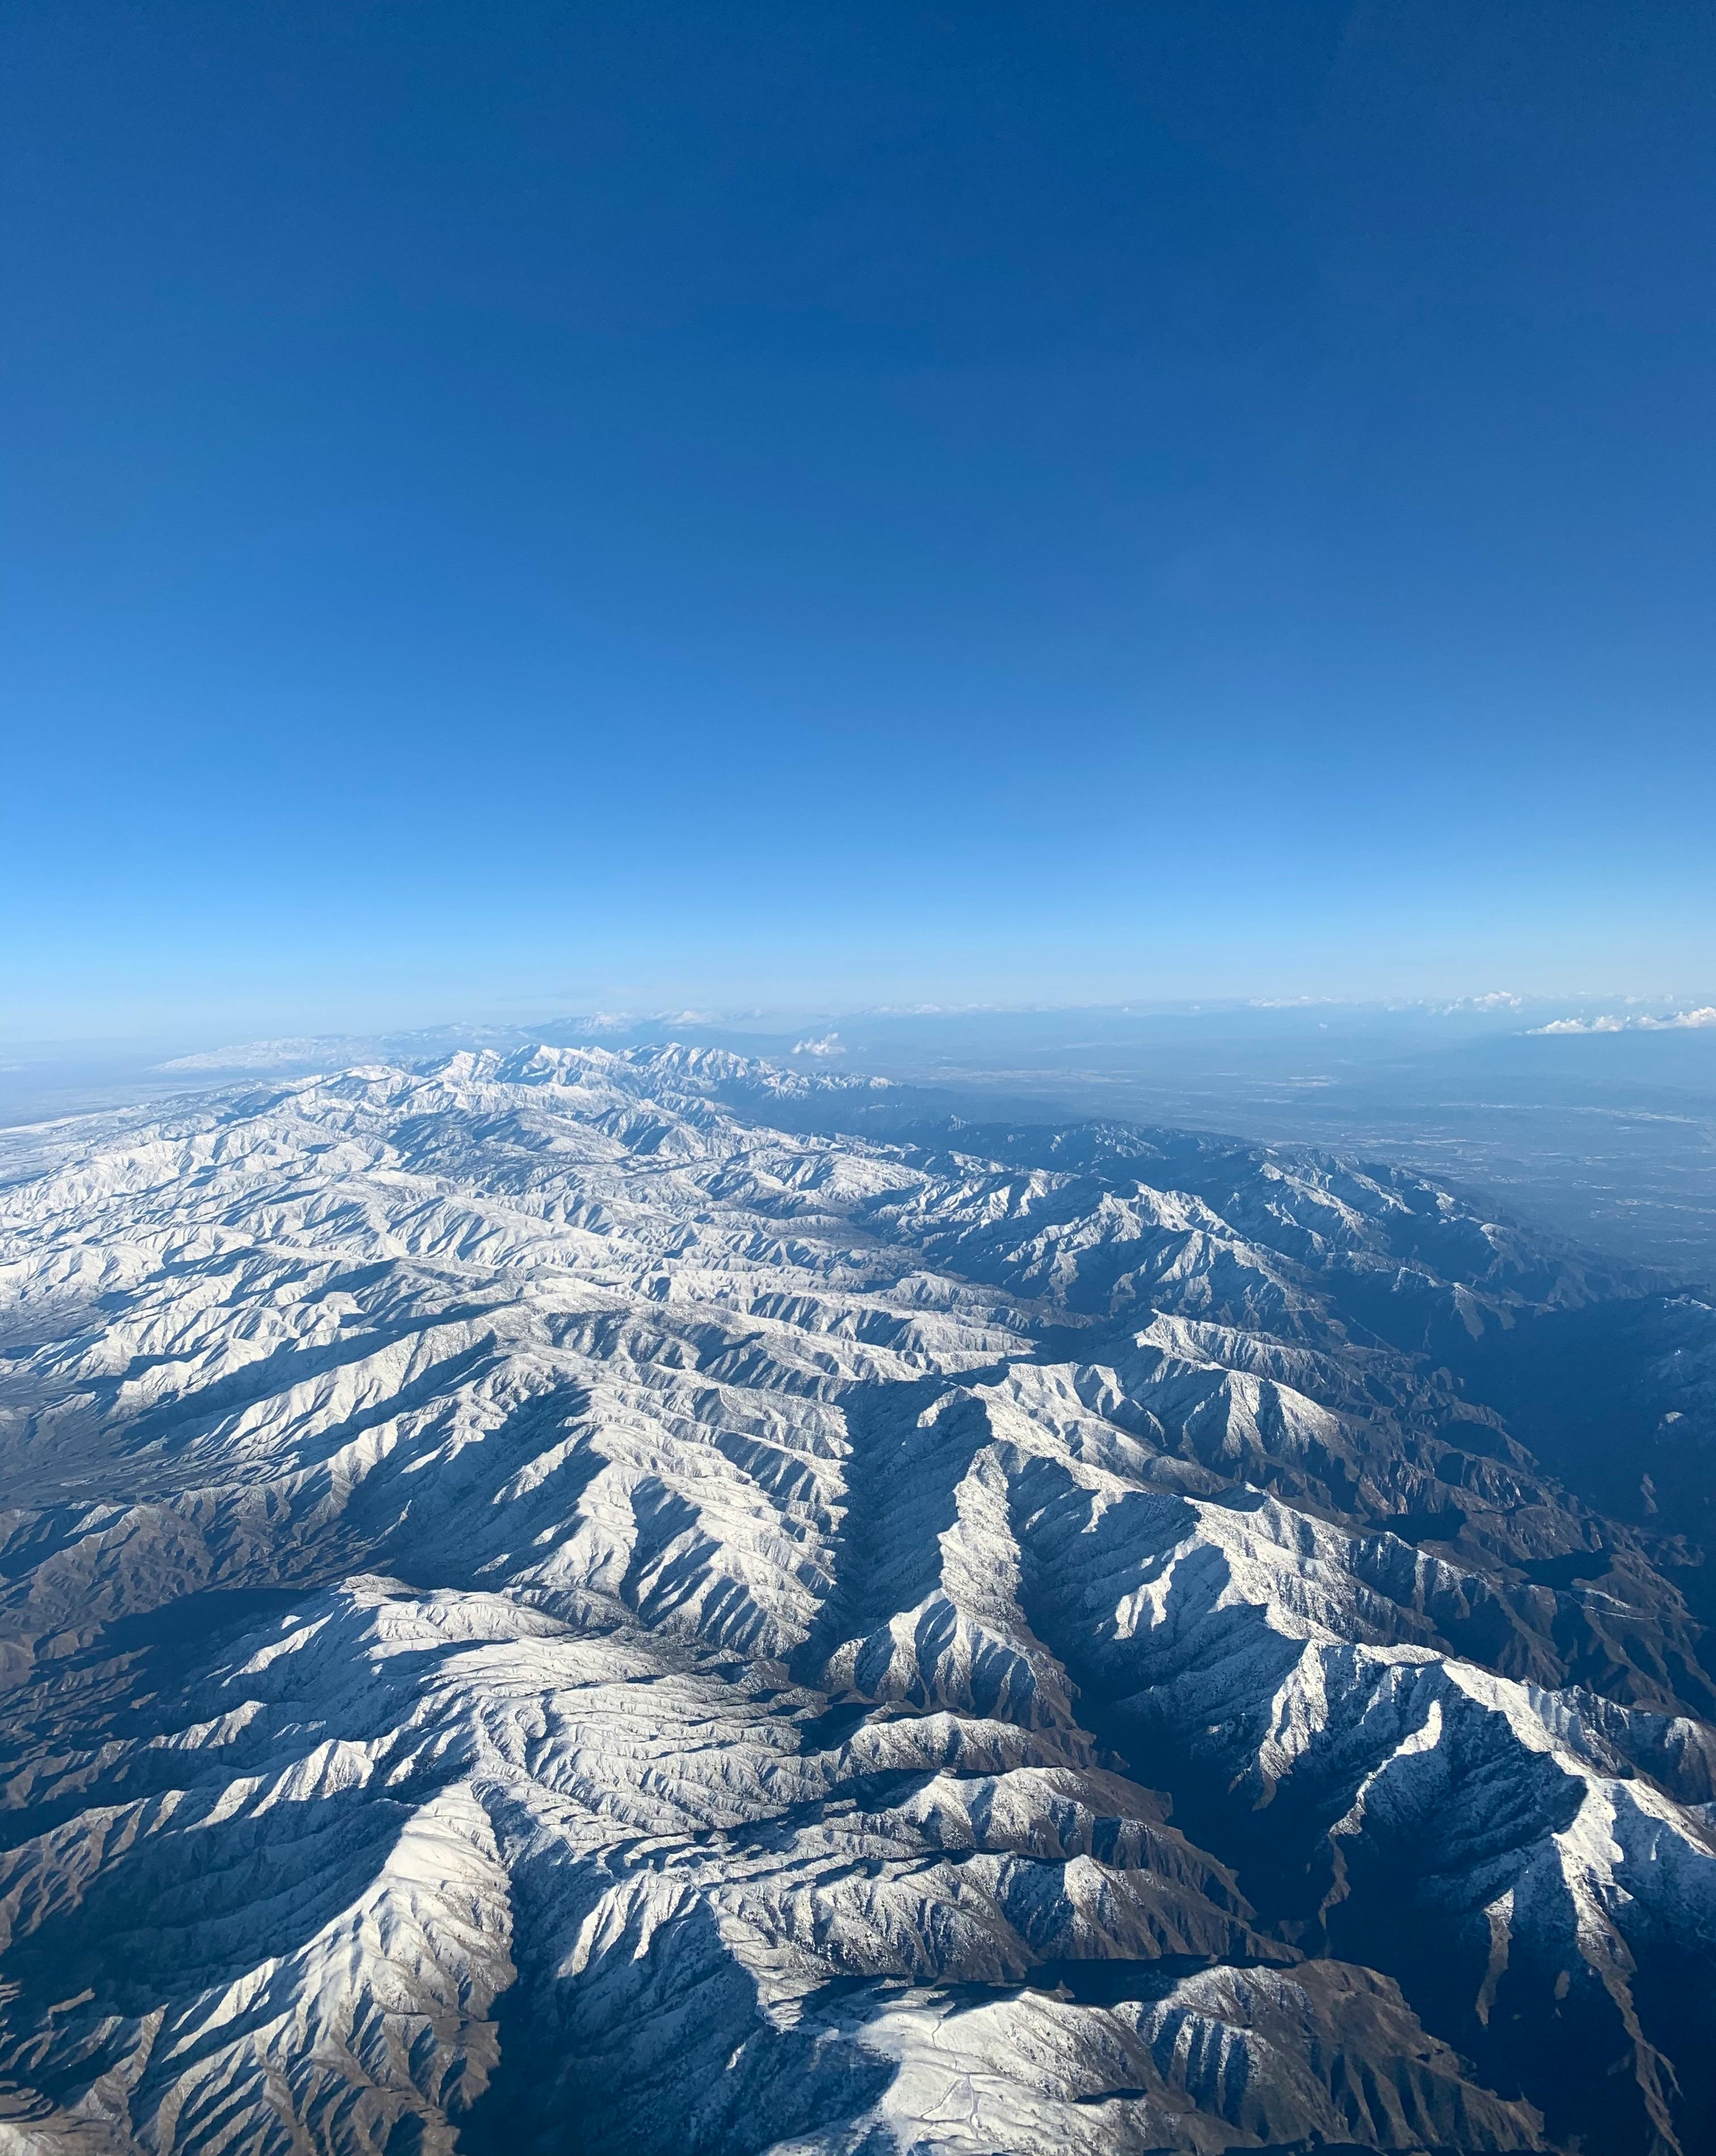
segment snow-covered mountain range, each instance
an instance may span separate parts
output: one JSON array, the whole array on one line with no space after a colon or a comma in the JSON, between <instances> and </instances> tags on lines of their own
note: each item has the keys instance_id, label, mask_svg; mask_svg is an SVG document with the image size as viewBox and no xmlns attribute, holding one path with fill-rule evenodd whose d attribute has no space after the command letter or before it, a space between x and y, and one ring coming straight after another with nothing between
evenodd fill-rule
<instances>
[{"instance_id":1,"label":"snow-covered mountain range","mask_svg":"<svg viewBox=\"0 0 1716 2156\"><path fill-rule=\"evenodd\" d=\"M1153 1131L888 1126L878 1083L777 1070L713 1050L460 1053L429 1072L376 1066L9 1133L0 1147L0 1650L5 1744L0 1864L0 2152L796 2156L1118 2156L1263 2148L1693 2153L1716 2148L1716 1694L1699 1532L1716 1409L1711 1309L1540 1243L1411 1174Z\"/></svg>"}]
</instances>

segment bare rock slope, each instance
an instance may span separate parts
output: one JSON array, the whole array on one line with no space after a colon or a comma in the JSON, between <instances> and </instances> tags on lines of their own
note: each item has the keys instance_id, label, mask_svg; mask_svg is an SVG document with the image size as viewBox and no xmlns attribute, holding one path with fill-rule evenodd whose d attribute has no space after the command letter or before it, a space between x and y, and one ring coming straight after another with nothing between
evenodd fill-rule
<instances>
[{"instance_id":1,"label":"bare rock slope","mask_svg":"<svg viewBox=\"0 0 1716 2156\"><path fill-rule=\"evenodd\" d=\"M1592 1511L1492 1405L1508 1342L1587 1312L1647 1312L1649 1298L1404 1173L1126 1128L929 1132L897 1144L807 1127L840 1090L712 1051L544 1050L342 1075L12 1134L0 1163L1 2152L756 2153L798 2156L1331 2149L1700 2152L1716 2148L1716 1702L1688 1540ZM1679 1297L1657 1361L1709 1338L1705 1306Z\"/></svg>"}]
</instances>

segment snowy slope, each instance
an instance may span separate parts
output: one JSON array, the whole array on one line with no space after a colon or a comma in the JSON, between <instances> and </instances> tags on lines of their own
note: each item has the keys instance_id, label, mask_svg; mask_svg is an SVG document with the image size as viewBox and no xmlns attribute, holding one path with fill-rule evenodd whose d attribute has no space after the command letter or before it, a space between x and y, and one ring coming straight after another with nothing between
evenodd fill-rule
<instances>
[{"instance_id":1,"label":"snowy slope","mask_svg":"<svg viewBox=\"0 0 1716 2156\"><path fill-rule=\"evenodd\" d=\"M1611 1291L1600 1279L1410 1176L1125 1129L974 1133L895 1147L801 1128L823 1081L703 1050L457 1055L428 1074L378 1067L12 1135L0 1171L0 1648L5 1704L0 2151L1198 2151L1291 2147L1691 2152L1715 2147L1716 1742L1701 1633L1642 1534L1602 1520L1557 1485L1446 1367L1449 1346Z\"/></svg>"}]
</instances>

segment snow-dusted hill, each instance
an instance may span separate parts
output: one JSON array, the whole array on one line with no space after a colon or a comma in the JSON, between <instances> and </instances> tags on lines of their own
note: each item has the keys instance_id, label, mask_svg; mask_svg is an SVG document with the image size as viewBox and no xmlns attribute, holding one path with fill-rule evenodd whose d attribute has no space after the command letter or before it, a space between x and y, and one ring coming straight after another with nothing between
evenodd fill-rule
<instances>
[{"instance_id":1,"label":"snow-dusted hill","mask_svg":"<svg viewBox=\"0 0 1716 2156\"><path fill-rule=\"evenodd\" d=\"M1616 1284L1408 1175L1124 1127L925 1133L896 1146L807 1128L843 1086L706 1050L455 1055L429 1075L378 1068L9 1135L0 1169L0 1671L5 1683L0 2152L1128 2152L1314 2148L1693 2152L1716 2148L1716 1709L1705 1638L1674 1582L1688 1549L1599 1517L1536 1464L1474 1383L1478 1347L1621 1297Z\"/></svg>"}]
</instances>

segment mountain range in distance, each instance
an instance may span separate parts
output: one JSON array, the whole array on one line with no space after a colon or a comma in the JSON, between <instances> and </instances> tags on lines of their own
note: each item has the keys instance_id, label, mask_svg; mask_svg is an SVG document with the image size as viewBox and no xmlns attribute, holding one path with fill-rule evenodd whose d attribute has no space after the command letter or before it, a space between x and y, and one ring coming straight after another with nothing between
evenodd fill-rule
<instances>
[{"instance_id":1,"label":"mountain range in distance","mask_svg":"<svg viewBox=\"0 0 1716 2156\"><path fill-rule=\"evenodd\" d=\"M383 1060L0 1132L0 1671L4 1671L0 2152L835 2156L1366 2148L1693 2156L1716 2148L1716 1312L1700 1288L1507 1221L1414 1168L1116 1120L974 1119L830 1058L656 1044L462 1049L423 1068Z\"/></svg>"}]
</instances>

